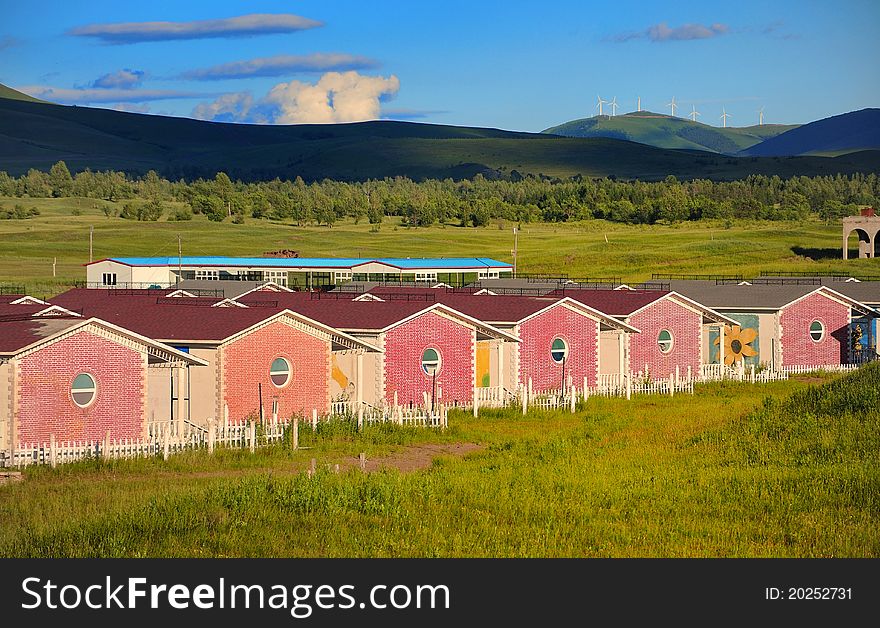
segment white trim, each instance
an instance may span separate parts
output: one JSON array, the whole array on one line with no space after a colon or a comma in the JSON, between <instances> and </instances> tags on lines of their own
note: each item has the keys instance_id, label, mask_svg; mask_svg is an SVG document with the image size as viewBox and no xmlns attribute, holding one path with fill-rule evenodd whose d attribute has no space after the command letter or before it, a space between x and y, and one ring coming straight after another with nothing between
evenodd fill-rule
<instances>
[{"instance_id":1,"label":"white trim","mask_svg":"<svg viewBox=\"0 0 880 628\"><path fill-rule=\"evenodd\" d=\"M367 292L356 297L351 301L364 302L385 302L385 300L374 294Z\"/></svg>"},{"instance_id":2,"label":"white trim","mask_svg":"<svg viewBox=\"0 0 880 628\"><path fill-rule=\"evenodd\" d=\"M604 322L615 328L620 328L632 333L638 333L641 331L626 322L606 314L579 301L572 297L563 297L552 302L546 307L531 314L516 322L520 324L545 312L559 305L571 310L599 321Z\"/></svg>"},{"instance_id":3,"label":"white trim","mask_svg":"<svg viewBox=\"0 0 880 628\"><path fill-rule=\"evenodd\" d=\"M170 297L176 297L174 298L180 297L195 298L195 295L187 291L182 289L178 289L164 296L167 298Z\"/></svg>"},{"instance_id":4,"label":"white trim","mask_svg":"<svg viewBox=\"0 0 880 628\"><path fill-rule=\"evenodd\" d=\"M211 307L229 307L248 308L249 306L239 302L232 298L225 298L211 305Z\"/></svg>"},{"instance_id":5,"label":"white trim","mask_svg":"<svg viewBox=\"0 0 880 628\"><path fill-rule=\"evenodd\" d=\"M50 303L29 295L26 295L14 300L8 302L9 304L14 305L50 305Z\"/></svg>"},{"instance_id":6,"label":"white trim","mask_svg":"<svg viewBox=\"0 0 880 628\"><path fill-rule=\"evenodd\" d=\"M861 313L876 316L880 316L880 312L872 308L861 302L857 301L826 286L821 286L796 299L789 302L777 309L780 311L817 293L820 293L827 298L860 311Z\"/></svg>"}]
</instances>

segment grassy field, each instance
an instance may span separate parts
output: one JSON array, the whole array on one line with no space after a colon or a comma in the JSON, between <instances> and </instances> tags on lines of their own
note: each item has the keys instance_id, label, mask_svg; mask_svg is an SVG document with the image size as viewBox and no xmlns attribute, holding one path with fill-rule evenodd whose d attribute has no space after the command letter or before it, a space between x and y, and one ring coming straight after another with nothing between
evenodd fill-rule
<instances>
[{"instance_id":1,"label":"grassy field","mask_svg":"<svg viewBox=\"0 0 880 628\"><path fill-rule=\"evenodd\" d=\"M880 500L880 366L874 365L844 378L815 378L762 385L723 383L702 386L694 396L591 399L574 414L559 412L521 414L511 410L484 411L478 420L464 414L453 415L446 433L378 426L359 434L345 426L303 437L311 449L294 452L281 445L254 453L226 451L212 457L196 452L169 459L71 465L60 469L29 469L23 482L0 488L0 556L571 556L580 557L675 556L878 557L880 550L877 528ZM463 458L442 456L428 469L409 473L387 470L365 474L355 469L338 474L323 471L326 464L349 461L362 450L371 458L428 442L478 443L484 448ZM310 479L302 471L315 456L319 473Z\"/></svg>"},{"instance_id":2,"label":"grassy field","mask_svg":"<svg viewBox=\"0 0 880 628\"><path fill-rule=\"evenodd\" d=\"M447 224L413 229L399 226L397 219L388 219L377 232L370 224L341 223L333 227L300 227L250 219L243 225L210 222L200 215L187 222L141 222L106 217L101 209L109 203L92 199L0 199L0 206L12 207L17 203L37 207L42 214L29 220L0 220L0 284L24 285L37 295L51 295L76 280L85 280L84 263L88 262L89 228L94 225L94 259L115 256L177 256L177 235L181 234L184 255L259 255L267 251L293 248L303 256L486 256L512 262L512 225L497 223L485 228L464 228ZM830 271L880 276L880 259L842 261L840 251L840 229L837 225L758 222L728 226L719 222L684 223L673 226L631 226L596 220L582 223L523 224L518 240L520 273L566 273L570 276L615 276L631 282L646 280L653 272L756 274L762 271ZM52 261L57 259L54 279Z\"/></svg>"}]
</instances>

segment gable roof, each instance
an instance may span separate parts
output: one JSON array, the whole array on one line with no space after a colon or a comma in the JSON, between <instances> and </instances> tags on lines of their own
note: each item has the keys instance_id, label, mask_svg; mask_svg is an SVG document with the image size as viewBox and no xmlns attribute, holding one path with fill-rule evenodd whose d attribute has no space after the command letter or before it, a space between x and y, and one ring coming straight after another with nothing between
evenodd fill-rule
<instances>
[{"instance_id":1,"label":"gable roof","mask_svg":"<svg viewBox=\"0 0 880 628\"><path fill-rule=\"evenodd\" d=\"M488 336L518 342L518 338L479 319L448 305L424 298L414 298L410 300L394 300L373 301L355 300L356 295L347 293L320 293L295 292L276 295L279 307L285 307L336 328L352 332L382 333L429 311L439 311L477 329ZM241 298L241 302L251 305L254 301L254 295L246 295ZM440 293L446 292L442 289L435 290Z\"/></svg>"},{"instance_id":2,"label":"gable roof","mask_svg":"<svg viewBox=\"0 0 880 628\"><path fill-rule=\"evenodd\" d=\"M53 303L81 308L86 315L99 317L104 320L118 324L151 338L155 338L165 342L190 342L212 344L219 344L281 313L286 309L273 301L270 307L212 307L218 300L204 297L166 298L150 294L113 290L73 289L52 299ZM329 334L342 344L361 347L374 352L379 349L330 327L325 323L294 312L288 312L289 315Z\"/></svg>"},{"instance_id":3,"label":"gable roof","mask_svg":"<svg viewBox=\"0 0 880 628\"><path fill-rule=\"evenodd\" d=\"M178 361L197 366L207 366L206 361L130 330L97 318L34 318L23 320L0 322L0 356L13 357L55 341L59 337L93 325L132 339L143 345L146 353L162 361Z\"/></svg>"}]
</instances>

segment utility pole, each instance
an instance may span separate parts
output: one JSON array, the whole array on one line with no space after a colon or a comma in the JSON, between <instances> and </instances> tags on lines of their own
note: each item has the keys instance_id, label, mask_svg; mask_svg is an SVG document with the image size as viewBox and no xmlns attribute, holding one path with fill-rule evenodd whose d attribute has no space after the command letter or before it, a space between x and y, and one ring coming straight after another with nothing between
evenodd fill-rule
<instances>
[{"instance_id":1,"label":"utility pole","mask_svg":"<svg viewBox=\"0 0 880 628\"><path fill-rule=\"evenodd\" d=\"M94 227L90 225L89 246L89 263L92 263L93 259L93 237Z\"/></svg>"},{"instance_id":2,"label":"utility pole","mask_svg":"<svg viewBox=\"0 0 880 628\"><path fill-rule=\"evenodd\" d=\"M513 261L513 277L516 278L517 270L517 264L518 242L518 231L517 227L513 227L514 238Z\"/></svg>"},{"instance_id":3,"label":"utility pole","mask_svg":"<svg viewBox=\"0 0 880 628\"><path fill-rule=\"evenodd\" d=\"M177 284L178 286L182 278L182 247L181 236L182 235L178 234L178 258L179 256Z\"/></svg>"}]
</instances>

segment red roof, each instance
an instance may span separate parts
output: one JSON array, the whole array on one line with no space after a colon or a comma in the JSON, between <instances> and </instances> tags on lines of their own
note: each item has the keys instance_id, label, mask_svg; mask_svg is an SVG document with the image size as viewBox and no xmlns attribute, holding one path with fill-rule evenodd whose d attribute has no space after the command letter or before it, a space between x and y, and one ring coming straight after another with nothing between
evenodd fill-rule
<instances>
[{"instance_id":1,"label":"red roof","mask_svg":"<svg viewBox=\"0 0 880 628\"><path fill-rule=\"evenodd\" d=\"M271 300L277 302L279 308L286 308L329 326L342 330L363 330L378 331L391 326L433 305L432 301L418 300L408 301L402 300L380 301L352 301L357 295L350 293L323 293L293 292L291 293L272 293ZM266 301L266 293L250 293L237 300L247 305L252 305Z\"/></svg>"},{"instance_id":2,"label":"red roof","mask_svg":"<svg viewBox=\"0 0 880 628\"><path fill-rule=\"evenodd\" d=\"M0 354L13 354L41 340L82 322L81 318L66 318L53 317L49 318L30 318L15 320L0 321Z\"/></svg>"},{"instance_id":3,"label":"red roof","mask_svg":"<svg viewBox=\"0 0 880 628\"><path fill-rule=\"evenodd\" d=\"M668 295L670 291L654 290L629 290L625 289L615 290L610 289L588 290L566 289L554 291L553 295L570 297L585 305L612 316L628 316L640 309Z\"/></svg>"},{"instance_id":4,"label":"red roof","mask_svg":"<svg viewBox=\"0 0 880 628\"><path fill-rule=\"evenodd\" d=\"M268 318L283 308L265 308L211 307L219 298L183 297L168 299L154 293L141 293L133 294L120 291L79 288L70 290L50 300L54 304L70 309L81 310L84 317L96 317L133 331L149 338L166 341L183 340L219 342Z\"/></svg>"}]
</instances>

